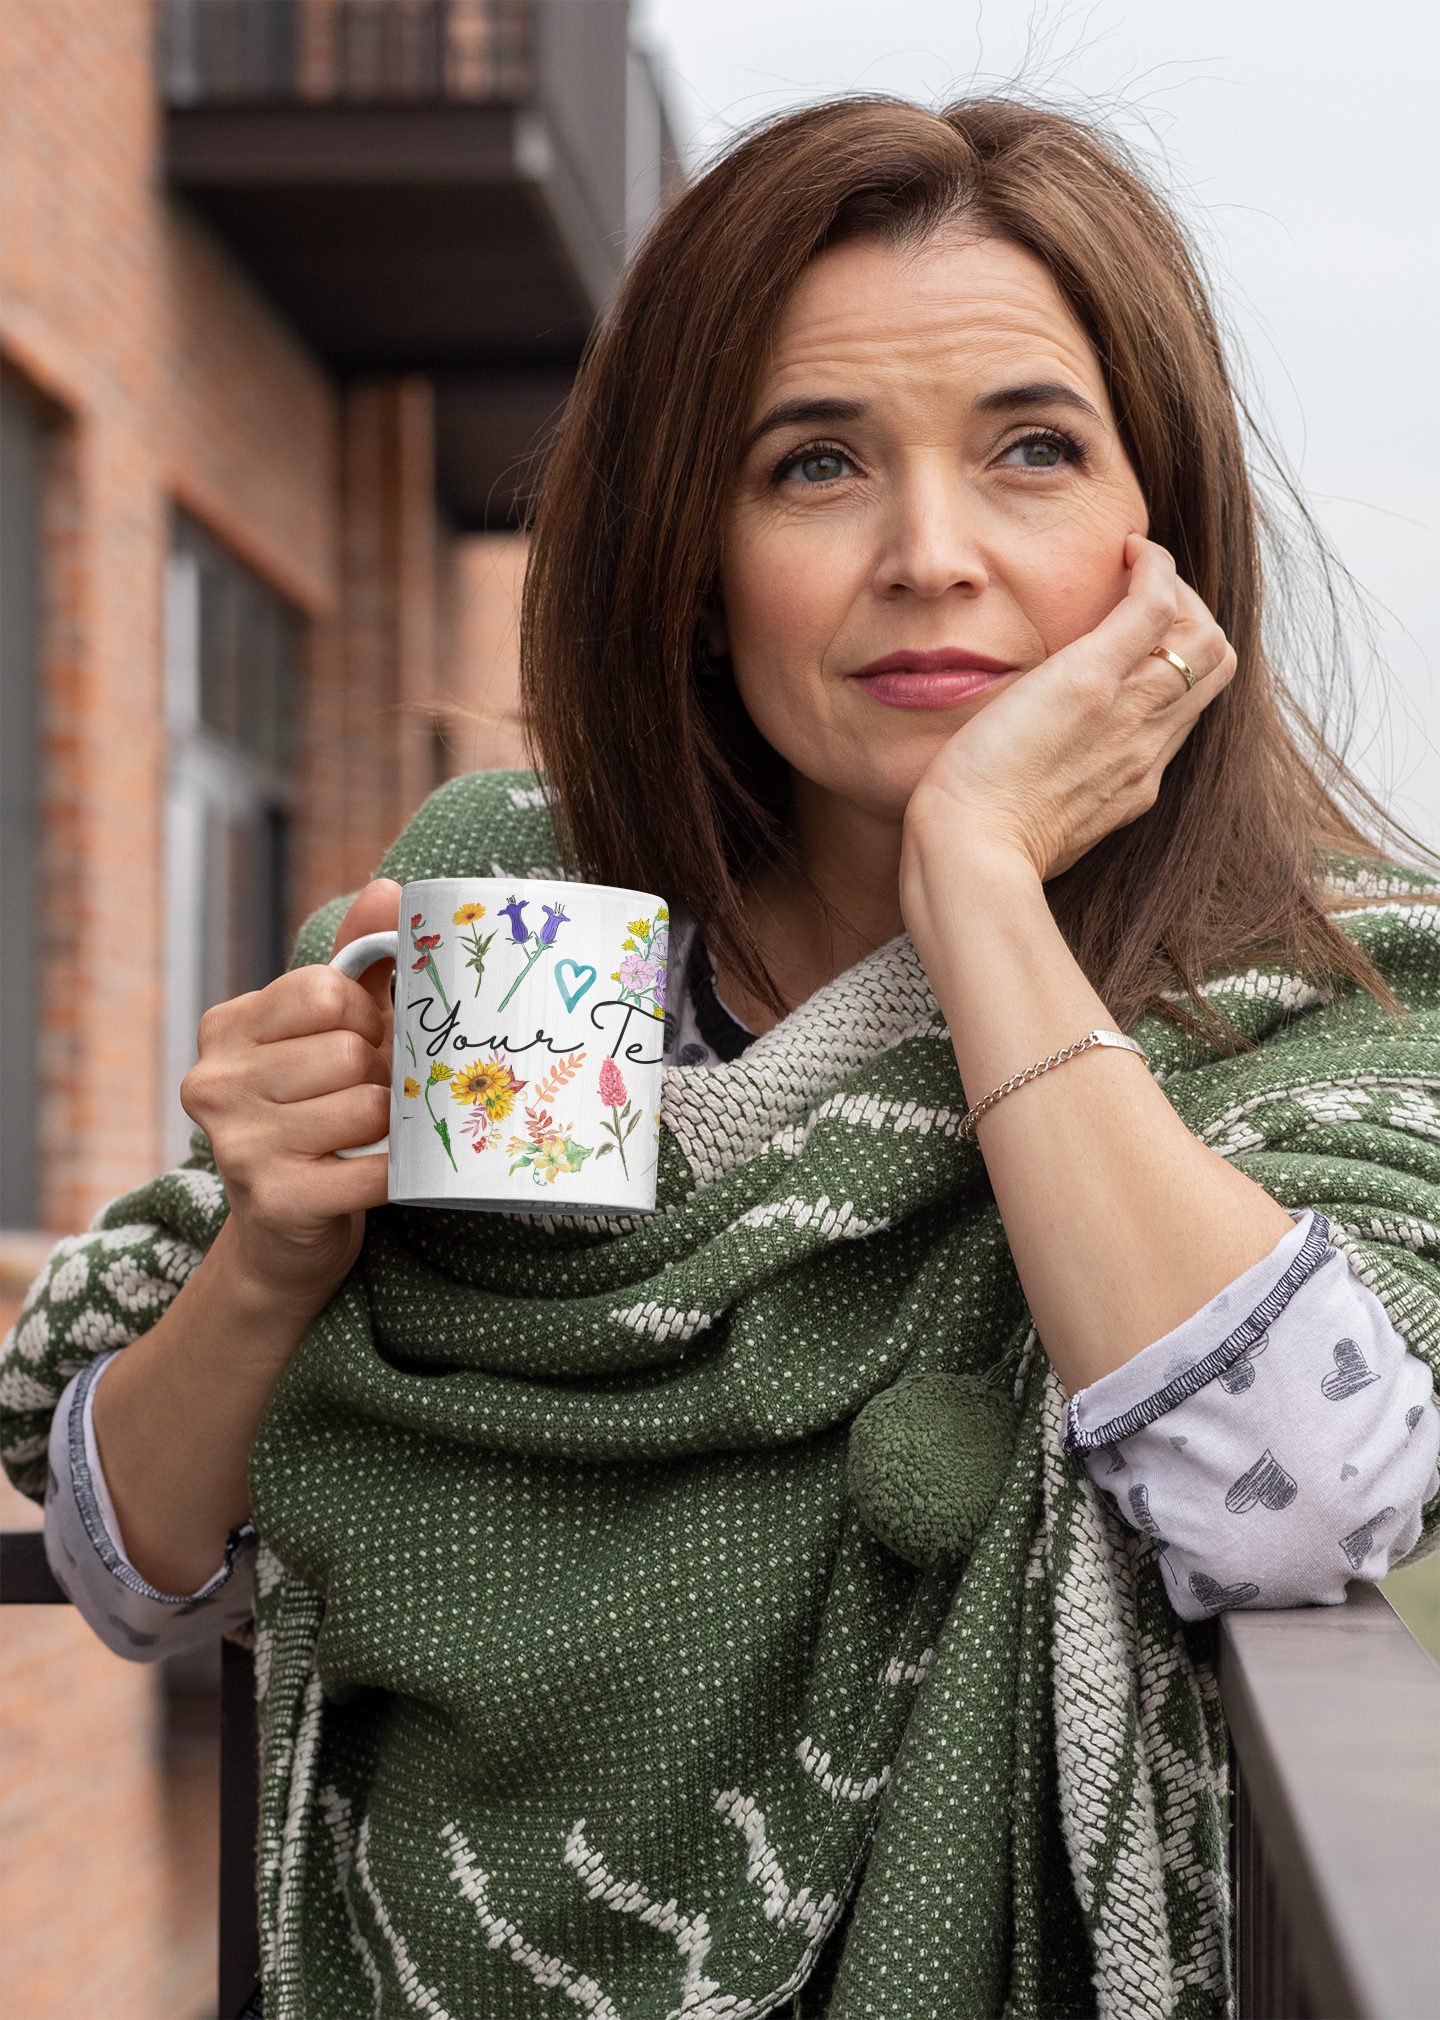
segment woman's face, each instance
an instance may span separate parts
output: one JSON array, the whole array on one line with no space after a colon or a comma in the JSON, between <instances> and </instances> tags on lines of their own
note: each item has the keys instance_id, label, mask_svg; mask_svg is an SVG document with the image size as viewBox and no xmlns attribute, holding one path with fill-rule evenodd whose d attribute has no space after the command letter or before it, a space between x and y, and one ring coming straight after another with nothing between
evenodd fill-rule
<instances>
[{"instance_id":1,"label":"woman's face","mask_svg":"<svg viewBox=\"0 0 1440 2020\"><path fill-rule=\"evenodd\" d=\"M1091 630L1126 592L1125 536L1148 531L1145 502L1122 446L1096 357L1043 264L1009 242L946 237L907 252L859 239L820 256L800 280L780 320L749 420L749 440L725 520L716 649L730 652L740 695L759 730L804 781L874 814L898 819L939 746L992 698L1058 649Z\"/></svg>"}]
</instances>

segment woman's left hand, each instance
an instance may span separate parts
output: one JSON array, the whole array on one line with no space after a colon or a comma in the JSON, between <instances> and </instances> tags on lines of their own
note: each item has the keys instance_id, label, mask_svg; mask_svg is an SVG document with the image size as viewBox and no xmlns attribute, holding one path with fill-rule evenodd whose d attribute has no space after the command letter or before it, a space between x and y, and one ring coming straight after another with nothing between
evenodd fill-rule
<instances>
[{"instance_id":1,"label":"woman's left hand","mask_svg":"<svg viewBox=\"0 0 1440 2020\"><path fill-rule=\"evenodd\" d=\"M1232 679L1237 659L1219 625L1194 591L1178 578L1172 557L1158 545L1132 533L1124 550L1130 578L1127 594L1094 630L1054 653L982 708L947 742L919 781L906 812L906 853L942 840L948 856L956 847L1016 851L1045 879L1067 869L1108 833L1138 818L1154 803L1164 770L1202 712ZM1187 663L1197 679L1188 691L1180 671L1153 653L1162 646Z\"/></svg>"}]
</instances>

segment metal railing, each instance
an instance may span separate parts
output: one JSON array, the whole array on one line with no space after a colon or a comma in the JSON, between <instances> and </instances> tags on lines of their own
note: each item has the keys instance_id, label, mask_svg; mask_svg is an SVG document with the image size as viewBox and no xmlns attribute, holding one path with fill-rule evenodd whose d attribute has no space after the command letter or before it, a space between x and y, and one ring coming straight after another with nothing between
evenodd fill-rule
<instances>
[{"instance_id":1,"label":"metal railing","mask_svg":"<svg viewBox=\"0 0 1440 2020\"><path fill-rule=\"evenodd\" d=\"M1433 2020L1440 2011L1440 1952L1435 1935L1440 1902L1440 1671L1375 1586L1357 1583L1343 1607L1227 1613L1217 1623L1219 1684L1231 1739L1234 1793L1231 1841L1238 2020Z\"/></svg>"},{"instance_id":2,"label":"metal railing","mask_svg":"<svg viewBox=\"0 0 1440 2020\"><path fill-rule=\"evenodd\" d=\"M158 19L158 71L163 99L168 105L283 103L525 102L535 91L535 28L533 0L163 0Z\"/></svg>"},{"instance_id":3,"label":"metal railing","mask_svg":"<svg viewBox=\"0 0 1440 2020\"><path fill-rule=\"evenodd\" d=\"M218 1960L217 2014L220 2020L241 2020L258 1989L260 1971L256 1882L256 1855L258 1832L258 1741L253 1658L249 1651L227 1640L221 1644ZM0 1529L0 1604L70 1604L49 1568L41 1529Z\"/></svg>"},{"instance_id":4,"label":"metal railing","mask_svg":"<svg viewBox=\"0 0 1440 2020\"><path fill-rule=\"evenodd\" d=\"M1440 1905L1440 1671L1374 1586L1356 1585L1344 1607L1223 1615L1216 1626L1219 1683L1233 1748L1231 1856L1237 2020L1434 2020L1440 2013L1440 1965L1435 1938ZM255 1854L258 1816L253 1661L245 1649L223 1644L220 1791L219 2015L225 2020L244 2014L258 1980ZM0 1530L0 1603L67 1603L45 1560L41 1531Z\"/></svg>"}]
</instances>

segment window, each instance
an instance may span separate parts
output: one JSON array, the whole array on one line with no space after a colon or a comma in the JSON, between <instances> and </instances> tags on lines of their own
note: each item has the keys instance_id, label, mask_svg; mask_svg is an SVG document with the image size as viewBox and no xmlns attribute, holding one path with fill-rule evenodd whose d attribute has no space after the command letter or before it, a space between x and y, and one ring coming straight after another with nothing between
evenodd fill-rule
<instances>
[{"instance_id":1,"label":"window","mask_svg":"<svg viewBox=\"0 0 1440 2020\"><path fill-rule=\"evenodd\" d=\"M171 752L167 808L167 941L166 1152L171 1163L186 1155L190 1124L178 1102L179 1083L196 1057L196 1026L206 1008L263 985L283 970L286 959L286 838L291 800L299 660L299 623L283 601L188 518L176 515L166 586L166 703Z\"/></svg>"}]
</instances>

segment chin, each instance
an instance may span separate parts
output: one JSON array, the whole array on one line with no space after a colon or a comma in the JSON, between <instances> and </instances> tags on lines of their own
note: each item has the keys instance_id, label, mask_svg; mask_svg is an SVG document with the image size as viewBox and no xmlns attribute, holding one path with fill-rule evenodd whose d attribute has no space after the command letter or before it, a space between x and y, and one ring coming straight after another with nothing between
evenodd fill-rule
<instances>
[{"instance_id":1,"label":"chin","mask_svg":"<svg viewBox=\"0 0 1440 2020\"><path fill-rule=\"evenodd\" d=\"M903 820L913 793L928 769L929 755L923 761L899 767L882 766L838 783L832 789L838 797L862 809L877 820L899 823Z\"/></svg>"}]
</instances>

